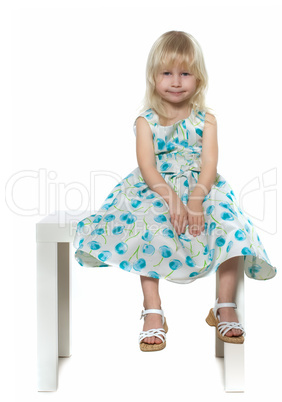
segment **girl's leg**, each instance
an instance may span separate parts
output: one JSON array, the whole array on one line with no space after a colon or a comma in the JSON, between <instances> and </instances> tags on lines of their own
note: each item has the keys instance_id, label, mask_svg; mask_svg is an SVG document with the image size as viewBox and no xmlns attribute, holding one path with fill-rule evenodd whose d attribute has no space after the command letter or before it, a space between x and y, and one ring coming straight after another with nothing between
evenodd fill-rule
<instances>
[{"instance_id":1,"label":"girl's leg","mask_svg":"<svg viewBox=\"0 0 282 402\"><path fill-rule=\"evenodd\" d=\"M145 309L161 309L161 301L158 288L159 286L159 279L142 276L140 275L141 284L144 296L144 300L143 304ZM145 316L144 321L143 331L156 328L161 328L163 327L162 323L162 319L161 315L153 313L149 313L149 314ZM143 342L151 344L156 343L158 344L162 342L158 337L150 337L144 338Z\"/></svg>"},{"instance_id":2,"label":"girl's leg","mask_svg":"<svg viewBox=\"0 0 282 402\"><path fill-rule=\"evenodd\" d=\"M238 257L234 257L222 263L219 268L219 286L218 303L235 302L235 296L237 287L238 271ZM227 322L238 322L238 318L234 308L230 307L227 307L218 309L218 313L220 316L220 322L226 321ZM226 336L240 336L242 333L242 331L237 329L232 329L226 333Z\"/></svg>"}]
</instances>

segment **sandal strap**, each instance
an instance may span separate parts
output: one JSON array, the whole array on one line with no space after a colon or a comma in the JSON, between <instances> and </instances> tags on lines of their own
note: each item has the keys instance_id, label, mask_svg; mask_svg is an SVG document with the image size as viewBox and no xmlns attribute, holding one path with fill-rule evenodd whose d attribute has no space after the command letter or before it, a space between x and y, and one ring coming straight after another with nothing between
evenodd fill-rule
<instances>
[{"instance_id":1,"label":"sandal strap","mask_svg":"<svg viewBox=\"0 0 282 402\"><path fill-rule=\"evenodd\" d=\"M166 333L164 329L163 328L159 328L157 329L152 329L145 331L141 331L139 335L139 343L145 338L154 336L159 338L160 339L164 342L166 339Z\"/></svg>"},{"instance_id":2,"label":"sandal strap","mask_svg":"<svg viewBox=\"0 0 282 402\"><path fill-rule=\"evenodd\" d=\"M145 309L141 311L141 315L140 319L141 319L147 315L147 314L152 313L160 314L162 317L162 324L164 324L164 313L162 309L149 309L145 310Z\"/></svg>"},{"instance_id":3,"label":"sandal strap","mask_svg":"<svg viewBox=\"0 0 282 402\"><path fill-rule=\"evenodd\" d=\"M218 298L215 303L215 306L213 310L214 312L215 317L217 317L217 311L219 308L230 307L234 307L232 308L237 309L237 307L236 303L218 303Z\"/></svg>"},{"instance_id":4,"label":"sandal strap","mask_svg":"<svg viewBox=\"0 0 282 402\"><path fill-rule=\"evenodd\" d=\"M244 329L242 325L242 324L234 322L220 322L217 327L220 333L224 336L229 330L234 329L238 329L242 331L243 333L243 334L239 336L245 336L246 334Z\"/></svg>"}]
</instances>

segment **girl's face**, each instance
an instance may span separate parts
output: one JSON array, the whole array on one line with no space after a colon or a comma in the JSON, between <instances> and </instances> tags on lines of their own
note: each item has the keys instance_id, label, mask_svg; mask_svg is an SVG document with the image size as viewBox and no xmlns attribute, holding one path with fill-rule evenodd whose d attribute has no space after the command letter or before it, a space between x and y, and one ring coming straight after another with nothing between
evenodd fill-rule
<instances>
[{"instance_id":1,"label":"girl's face","mask_svg":"<svg viewBox=\"0 0 282 402\"><path fill-rule=\"evenodd\" d=\"M197 88L197 81L194 75L189 73L190 72L179 65L175 65L170 68L164 68L160 70L156 77L156 83L155 87L156 91L163 100L171 104L179 104L188 100L195 92Z\"/></svg>"}]
</instances>

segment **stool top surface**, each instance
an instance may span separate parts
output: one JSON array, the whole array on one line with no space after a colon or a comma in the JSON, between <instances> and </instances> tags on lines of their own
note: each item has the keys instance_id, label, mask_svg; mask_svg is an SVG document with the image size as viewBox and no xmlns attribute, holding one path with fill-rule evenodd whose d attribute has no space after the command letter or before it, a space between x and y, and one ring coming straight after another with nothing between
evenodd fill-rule
<instances>
[{"instance_id":1,"label":"stool top surface","mask_svg":"<svg viewBox=\"0 0 282 402\"><path fill-rule=\"evenodd\" d=\"M62 210L58 210L45 216L40 221L36 223L36 238L37 242L72 242L75 234L78 222L91 215L91 212L87 210L86 211L80 210L74 211Z\"/></svg>"},{"instance_id":2,"label":"stool top surface","mask_svg":"<svg viewBox=\"0 0 282 402\"><path fill-rule=\"evenodd\" d=\"M71 223L75 221L78 222L83 219L92 214L89 210L84 211L82 210L73 211L69 210L57 210L59 211L54 211L51 213L45 216L39 221L38 220L37 225L40 224L52 223L55 224L61 223L62 224L67 224Z\"/></svg>"}]
</instances>

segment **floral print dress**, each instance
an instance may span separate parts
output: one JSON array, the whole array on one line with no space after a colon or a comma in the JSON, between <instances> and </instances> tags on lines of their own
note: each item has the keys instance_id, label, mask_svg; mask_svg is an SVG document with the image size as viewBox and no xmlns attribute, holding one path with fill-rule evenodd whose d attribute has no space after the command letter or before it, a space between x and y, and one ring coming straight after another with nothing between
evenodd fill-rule
<instances>
[{"instance_id":1,"label":"floral print dress","mask_svg":"<svg viewBox=\"0 0 282 402\"><path fill-rule=\"evenodd\" d=\"M202 202L206 229L198 236L189 235L188 226L184 234L177 234L171 222L168 204L160 195L148 188L138 166L113 188L98 211L92 215L86 217L78 223L74 240L75 258L80 265L87 267L100 267L115 266L125 271L154 278L162 278L175 283L186 284L216 272L221 263L235 256L241 256L245 273L248 277L259 280L266 280L275 276L277 270L271 263L253 224L249 218L240 208L233 190L223 176L218 173L210 191ZM151 109L149 109L139 115L145 118L151 127L157 169L165 180L174 190L185 205L199 178L201 167L202 137L205 120L205 112L200 112L196 115L193 109L189 117L170 126L160 126L158 115ZM135 121L133 128L136 136L136 126Z\"/></svg>"}]
</instances>

